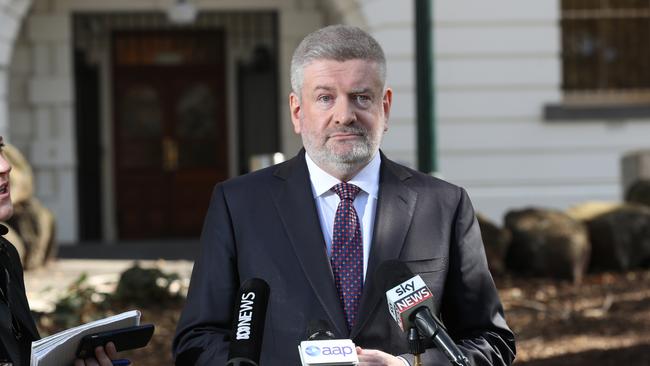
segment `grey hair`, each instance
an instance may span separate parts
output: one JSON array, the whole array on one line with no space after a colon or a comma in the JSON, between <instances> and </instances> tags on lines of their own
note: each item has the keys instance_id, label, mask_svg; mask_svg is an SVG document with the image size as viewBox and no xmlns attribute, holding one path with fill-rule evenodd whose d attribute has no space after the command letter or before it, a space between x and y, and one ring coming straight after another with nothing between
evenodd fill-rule
<instances>
[{"instance_id":1,"label":"grey hair","mask_svg":"<svg viewBox=\"0 0 650 366\"><path fill-rule=\"evenodd\" d=\"M314 60L332 60L342 62L357 59L375 62L379 68L379 75L383 87L386 77L386 61L384 53L378 42L369 34L360 28L347 25L332 25L320 29L309 34L303 39L294 52L291 63L291 84L293 92L300 98L304 79L303 73L306 66Z\"/></svg>"}]
</instances>

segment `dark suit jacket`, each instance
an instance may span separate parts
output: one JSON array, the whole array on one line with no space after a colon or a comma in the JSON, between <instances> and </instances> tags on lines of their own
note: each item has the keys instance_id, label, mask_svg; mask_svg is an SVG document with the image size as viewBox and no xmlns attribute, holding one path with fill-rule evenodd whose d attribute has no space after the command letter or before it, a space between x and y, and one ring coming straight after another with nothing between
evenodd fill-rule
<instances>
[{"instance_id":1,"label":"dark suit jacket","mask_svg":"<svg viewBox=\"0 0 650 366\"><path fill-rule=\"evenodd\" d=\"M392 162L382 155L379 192L372 245L357 324L348 332L330 268L303 152L284 163L224 182L215 187L202 232L202 251L194 266L187 302L180 319L173 347L177 365L223 365L226 361L235 294L243 281L257 276L270 284L271 293L266 320L261 365L300 365L297 346L304 338L309 321L324 319L330 322L337 337L350 338L361 347L378 349L397 355L408 353L406 337L389 315L383 289L376 288L375 270L382 261L396 258L406 262L413 272L421 275L433 293L442 317L451 335L474 365L509 365L514 358L514 338L504 319L502 307L488 269L478 225L469 198L463 189ZM434 349L427 352L423 359L425 365L449 365L440 351Z\"/></svg>"},{"instance_id":2,"label":"dark suit jacket","mask_svg":"<svg viewBox=\"0 0 650 366\"><path fill-rule=\"evenodd\" d=\"M26 296L23 275L23 271L19 256L12 244L2 237L0 237L0 252L2 267L6 268L10 278L8 289L10 306L11 311L20 325L22 333L22 336L18 341L11 330L10 325L12 320L5 304L0 304L4 308L0 313L0 341L8 354L16 366L29 365L30 361L31 342L40 338L30 311L29 306Z\"/></svg>"}]
</instances>

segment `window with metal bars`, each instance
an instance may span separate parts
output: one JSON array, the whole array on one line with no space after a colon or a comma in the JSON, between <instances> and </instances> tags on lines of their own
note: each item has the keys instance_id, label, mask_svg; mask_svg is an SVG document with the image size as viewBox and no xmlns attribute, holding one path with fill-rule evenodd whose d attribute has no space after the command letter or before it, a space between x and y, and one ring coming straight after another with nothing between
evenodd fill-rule
<instances>
[{"instance_id":1,"label":"window with metal bars","mask_svg":"<svg viewBox=\"0 0 650 366\"><path fill-rule=\"evenodd\" d=\"M650 102L650 0L561 0L563 89L566 102L601 102L646 103Z\"/></svg>"}]
</instances>

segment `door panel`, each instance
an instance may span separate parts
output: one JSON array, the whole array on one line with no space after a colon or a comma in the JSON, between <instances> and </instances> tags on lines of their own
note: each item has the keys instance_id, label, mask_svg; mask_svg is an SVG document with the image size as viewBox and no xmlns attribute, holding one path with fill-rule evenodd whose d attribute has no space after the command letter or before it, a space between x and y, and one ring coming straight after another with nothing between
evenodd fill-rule
<instances>
[{"instance_id":1,"label":"door panel","mask_svg":"<svg viewBox=\"0 0 650 366\"><path fill-rule=\"evenodd\" d=\"M179 56L182 62L160 64L156 55L142 55L142 50L137 51L122 45L147 44L147 52L156 54L158 45L167 57L174 52L173 44L179 45L179 55L193 55L182 39L192 38L195 46L201 45L194 38L207 40L202 46L212 48L223 42L221 32L214 32L210 38L203 32L157 32L145 31L136 33L115 34L116 49L132 53L129 57L116 54L114 71L115 99L114 109L115 123L114 137L118 231L121 239L181 237L199 237L203 219L214 184L227 178L228 170L227 142L223 53L217 58L217 50L198 52L199 56L210 52L212 63L206 63L206 57L202 56L194 63L191 58ZM193 33L200 33L200 36L190 37ZM224 51L220 45L215 49Z\"/></svg>"},{"instance_id":2,"label":"door panel","mask_svg":"<svg viewBox=\"0 0 650 366\"><path fill-rule=\"evenodd\" d=\"M174 226L176 232L188 235L195 230L197 222L200 229L214 184L227 178L228 166L227 132L225 128L225 97L216 86L224 83L208 70L196 70L185 73L184 77L174 80L172 103L174 119L172 135L177 146L177 167L172 182L172 209L176 212ZM215 119L224 121L221 126L214 123Z\"/></svg>"}]
</instances>

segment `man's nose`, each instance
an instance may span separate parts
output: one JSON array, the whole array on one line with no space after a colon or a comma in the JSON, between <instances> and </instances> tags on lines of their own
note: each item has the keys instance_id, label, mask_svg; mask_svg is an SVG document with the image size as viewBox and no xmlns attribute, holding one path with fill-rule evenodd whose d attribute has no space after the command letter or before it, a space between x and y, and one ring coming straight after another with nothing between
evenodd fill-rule
<instances>
[{"instance_id":1,"label":"man's nose","mask_svg":"<svg viewBox=\"0 0 650 366\"><path fill-rule=\"evenodd\" d=\"M356 113L352 104L347 98L341 98L337 100L335 114L335 122L341 124L349 124L354 122L357 120Z\"/></svg>"}]
</instances>

